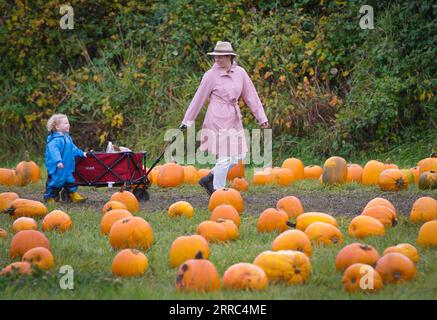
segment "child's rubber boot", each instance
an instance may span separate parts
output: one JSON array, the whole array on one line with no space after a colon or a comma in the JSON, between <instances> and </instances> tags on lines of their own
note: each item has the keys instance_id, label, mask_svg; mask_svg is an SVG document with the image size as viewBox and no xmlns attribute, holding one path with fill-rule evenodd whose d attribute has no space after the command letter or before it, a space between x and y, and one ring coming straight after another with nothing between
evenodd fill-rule
<instances>
[{"instance_id":1,"label":"child's rubber boot","mask_svg":"<svg viewBox=\"0 0 437 320\"><path fill-rule=\"evenodd\" d=\"M88 199L85 197L84 197L77 192L74 192L70 194L70 199L71 201L76 203L80 202L84 202Z\"/></svg>"},{"instance_id":2,"label":"child's rubber boot","mask_svg":"<svg viewBox=\"0 0 437 320\"><path fill-rule=\"evenodd\" d=\"M50 198L46 199L46 203L49 204L55 204L56 202L55 198L51 197L53 198Z\"/></svg>"}]
</instances>

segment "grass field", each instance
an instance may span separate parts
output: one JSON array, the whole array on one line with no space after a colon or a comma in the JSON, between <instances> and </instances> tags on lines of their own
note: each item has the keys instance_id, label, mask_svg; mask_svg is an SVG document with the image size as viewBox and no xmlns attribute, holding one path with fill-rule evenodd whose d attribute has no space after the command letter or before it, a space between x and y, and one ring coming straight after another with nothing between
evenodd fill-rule
<instances>
[{"instance_id":1,"label":"grass field","mask_svg":"<svg viewBox=\"0 0 437 320\"><path fill-rule=\"evenodd\" d=\"M208 219L207 197L198 186L184 186L172 189L151 188L151 201L141 204L141 210L136 214L147 220L153 228L155 240L151 248L145 253L149 260L149 268L144 276L128 279L114 277L111 272L111 263L116 253L111 247L108 239L100 233L101 208L115 190L106 189L82 188L81 192L89 196L89 201L84 204L59 204L48 209L60 208L70 215L74 224L73 229L63 234L56 232L47 232L55 260L55 271L39 273L31 277L0 277L0 299L294 299L437 299L437 249L425 250L417 246L416 239L420 225L412 224L408 218L412 203L421 196L427 195L437 198L437 190L423 192L412 186L408 190L395 193L383 193L376 187L366 187L356 184L345 185L334 188L325 188L316 181L300 181L287 188L272 186L255 187L244 195L246 209L242 217L239 240L223 244L210 244L211 254L210 259L216 266L221 277L230 265L240 262L252 262L260 252L271 249L271 244L277 233L259 234L256 229L257 216L265 209L274 205L279 198L285 195L296 195L301 198L305 211L320 211L332 214L337 218L344 237L343 243L335 246L313 246L312 271L306 285L292 286L271 283L265 291L259 292L222 290L212 293L180 293L175 290L176 269L170 268L168 262L168 254L171 243L180 235L194 234L198 223ZM421 259L417 265L417 277L411 282L399 285L387 285L378 293L372 295L363 293L349 294L342 289L342 273L336 272L334 261L338 252L343 246L353 242L363 242L376 247L380 254L389 246L408 241L419 249ZM389 198L398 210L399 223L396 227L389 229L385 236L380 238L368 238L363 241L358 241L347 236L348 225L352 217L360 213L366 202L376 196ZM196 210L193 219L180 218L172 219L167 216L168 205L179 200L191 201ZM12 218L6 215L0 215L0 227L8 231L8 239L0 242L0 268L14 261L9 258L9 244L12 237ZM59 285L61 275L58 271L62 265L71 265L74 270L74 290L62 290ZM43 194L44 180L38 184L11 189L24 198L40 199ZM7 187L0 187L0 192L8 191Z\"/></svg>"}]
</instances>

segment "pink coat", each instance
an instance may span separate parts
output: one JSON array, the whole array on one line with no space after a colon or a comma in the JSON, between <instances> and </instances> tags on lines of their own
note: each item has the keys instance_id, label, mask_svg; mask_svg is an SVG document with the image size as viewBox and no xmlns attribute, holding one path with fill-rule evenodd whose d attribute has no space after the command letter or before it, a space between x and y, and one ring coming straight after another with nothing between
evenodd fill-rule
<instances>
[{"instance_id":1,"label":"pink coat","mask_svg":"<svg viewBox=\"0 0 437 320\"><path fill-rule=\"evenodd\" d=\"M210 100L203 124L201 134L201 144L199 149L218 156L233 156L242 155L247 152L247 146L242 121L242 117L238 102L240 97L242 97L259 123L260 124L268 121L263 107L253 84L246 71L234 62L229 73L215 63L212 68L205 73L198 89L186 112L182 123L189 127L193 124L205 102L210 98Z\"/></svg>"}]
</instances>

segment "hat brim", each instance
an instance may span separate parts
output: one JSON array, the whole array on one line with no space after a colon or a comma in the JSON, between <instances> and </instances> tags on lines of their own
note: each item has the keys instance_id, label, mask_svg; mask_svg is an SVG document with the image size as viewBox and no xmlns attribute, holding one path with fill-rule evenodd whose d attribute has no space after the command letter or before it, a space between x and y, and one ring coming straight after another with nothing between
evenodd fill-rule
<instances>
[{"instance_id":1,"label":"hat brim","mask_svg":"<svg viewBox=\"0 0 437 320\"><path fill-rule=\"evenodd\" d=\"M208 53L207 54L207 55L218 56L223 56L227 55L236 56L238 55L234 53L230 53L214 52L210 52Z\"/></svg>"}]
</instances>

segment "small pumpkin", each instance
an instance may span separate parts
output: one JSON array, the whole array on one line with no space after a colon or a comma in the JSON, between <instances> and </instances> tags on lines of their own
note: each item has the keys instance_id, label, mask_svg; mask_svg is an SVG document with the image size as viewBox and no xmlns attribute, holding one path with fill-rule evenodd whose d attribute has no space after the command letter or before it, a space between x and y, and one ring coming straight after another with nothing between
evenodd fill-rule
<instances>
[{"instance_id":1,"label":"small pumpkin","mask_svg":"<svg viewBox=\"0 0 437 320\"><path fill-rule=\"evenodd\" d=\"M201 223L197 226L197 228L196 233L200 235L205 238L208 242L220 242L227 241L228 237L227 229L226 228L223 224L213 221L205 221Z\"/></svg>"},{"instance_id":2,"label":"small pumpkin","mask_svg":"<svg viewBox=\"0 0 437 320\"><path fill-rule=\"evenodd\" d=\"M38 201L31 200L18 198L10 203L10 207L4 211L9 214L15 218L22 217L22 216L29 217L37 218L42 217L47 214L48 210L46 206L42 203Z\"/></svg>"},{"instance_id":3,"label":"small pumpkin","mask_svg":"<svg viewBox=\"0 0 437 320\"><path fill-rule=\"evenodd\" d=\"M120 190L122 191L116 192L111 196L110 201L117 201L122 203L128 208L126 209L132 213L136 213L139 209L139 204L137 199L134 194L129 191L125 190Z\"/></svg>"},{"instance_id":4,"label":"small pumpkin","mask_svg":"<svg viewBox=\"0 0 437 320\"><path fill-rule=\"evenodd\" d=\"M3 240L7 240L8 235L7 231L2 228L0 228L0 238L5 239Z\"/></svg>"},{"instance_id":5,"label":"small pumpkin","mask_svg":"<svg viewBox=\"0 0 437 320\"><path fill-rule=\"evenodd\" d=\"M231 167L227 174L227 179L228 181L232 181L236 178L244 178L245 174L245 166L243 160L240 160L238 163Z\"/></svg>"},{"instance_id":6,"label":"small pumpkin","mask_svg":"<svg viewBox=\"0 0 437 320\"><path fill-rule=\"evenodd\" d=\"M393 210L386 206L372 206L365 208L361 214L361 215L366 216L372 217L380 221L385 227L389 227L396 226L397 224L397 219L396 214Z\"/></svg>"},{"instance_id":7,"label":"small pumpkin","mask_svg":"<svg viewBox=\"0 0 437 320\"><path fill-rule=\"evenodd\" d=\"M244 204L243 199L241 195L237 190L230 188L222 188L215 191L211 196L209 200L208 208L211 213L217 206L227 204L232 206L241 214L244 210Z\"/></svg>"},{"instance_id":8,"label":"small pumpkin","mask_svg":"<svg viewBox=\"0 0 437 320\"><path fill-rule=\"evenodd\" d=\"M185 201L179 201L174 203L169 207L168 212L168 216L172 218L182 216L189 218L191 218L194 214L194 209L190 203Z\"/></svg>"},{"instance_id":9,"label":"small pumpkin","mask_svg":"<svg viewBox=\"0 0 437 320\"><path fill-rule=\"evenodd\" d=\"M188 260L179 266L176 279L176 290L181 291L193 291L208 292L215 291L220 289L220 277L216 268L209 260L204 259L201 252L196 255L195 259Z\"/></svg>"},{"instance_id":10,"label":"small pumpkin","mask_svg":"<svg viewBox=\"0 0 437 320\"><path fill-rule=\"evenodd\" d=\"M190 165L186 166L183 166L184 174L184 183L187 184L195 185L198 183L199 177L197 170L194 166Z\"/></svg>"},{"instance_id":11,"label":"small pumpkin","mask_svg":"<svg viewBox=\"0 0 437 320\"><path fill-rule=\"evenodd\" d=\"M247 181L244 177L240 178L236 177L238 178L234 178L233 182L232 180L231 188L232 188L240 192L244 191L248 191L249 189L249 185Z\"/></svg>"},{"instance_id":12,"label":"small pumpkin","mask_svg":"<svg viewBox=\"0 0 437 320\"><path fill-rule=\"evenodd\" d=\"M42 232L34 230L23 230L15 234L12 239L10 245L10 256L13 258L17 257L21 257L28 251L33 248L38 247L43 247L50 250L50 244L47 238Z\"/></svg>"},{"instance_id":13,"label":"small pumpkin","mask_svg":"<svg viewBox=\"0 0 437 320\"><path fill-rule=\"evenodd\" d=\"M118 201L109 201L103 206L102 210L102 214L104 215L108 212L112 210L117 210L121 209L123 210L127 210L127 206L122 203Z\"/></svg>"},{"instance_id":14,"label":"small pumpkin","mask_svg":"<svg viewBox=\"0 0 437 320\"><path fill-rule=\"evenodd\" d=\"M305 179L319 179L323 172L323 168L317 165L309 165L311 166L306 166L304 169L304 173Z\"/></svg>"},{"instance_id":15,"label":"small pumpkin","mask_svg":"<svg viewBox=\"0 0 437 320\"><path fill-rule=\"evenodd\" d=\"M73 223L69 215L64 212L60 210L53 210L53 211L46 215L43 220L42 225L42 230L45 231L55 230L60 232L64 232L72 228L73 224Z\"/></svg>"},{"instance_id":16,"label":"small pumpkin","mask_svg":"<svg viewBox=\"0 0 437 320\"><path fill-rule=\"evenodd\" d=\"M53 269L54 267L54 259L52 253L47 248L43 247L34 247L26 252L23 256L22 261L26 261L40 269L43 270Z\"/></svg>"},{"instance_id":17,"label":"small pumpkin","mask_svg":"<svg viewBox=\"0 0 437 320\"><path fill-rule=\"evenodd\" d=\"M132 217L132 215L128 210L118 209L116 210L112 210L108 212L102 217L101 222L101 232L104 236L105 235L109 234L111 228L116 221L130 217Z\"/></svg>"},{"instance_id":18,"label":"small pumpkin","mask_svg":"<svg viewBox=\"0 0 437 320\"><path fill-rule=\"evenodd\" d=\"M387 169L383 171L382 171L378 179L378 184L381 190L386 191L397 191L408 188L409 182L407 176L398 169Z\"/></svg>"},{"instance_id":19,"label":"small pumpkin","mask_svg":"<svg viewBox=\"0 0 437 320\"><path fill-rule=\"evenodd\" d=\"M25 230L37 230L38 228L37 222L32 218L26 217L20 217L13 222L12 227L14 234L20 231Z\"/></svg>"},{"instance_id":20,"label":"small pumpkin","mask_svg":"<svg viewBox=\"0 0 437 320\"><path fill-rule=\"evenodd\" d=\"M391 209L395 214L396 216L397 211L393 204L388 200L384 198L378 197L369 201L366 205L363 211L370 207L377 206L385 206Z\"/></svg>"},{"instance_id":21,"label":"small pumpkin","mask_svg":"<svg viewBox=\"0 0 437 320\"><path fill-rule=\"evenodd\" d=\"M275 183L281 186L289 186L294 180L294 176L293 172L289 169L285 168L280 168L282 169L278 169L274 176L275 177L274 179Z\"/></svg>"},{"instance_id":22,"label":"small pumpkin","mask_svg":"<svg viewBox=\"0 0 437 320\"><path fill-rule=\"evenodd\" d=\"M359 291L363 291L372 293L380 290L383 286L383 282L382 278L376 270L372 266L365 264L360 263L356 263L349 266L345 271L343 275L342 280L344 290L350 293Z\"/></svg>"},{"instance_id":23,"label":"small pumpkin","mask_svg":"<svg viewBox=\"0 0 437 320\"><path fill-rule=\"evenodd\" d=\"M234 222L232 220L224 219L219 218L219 219L216 220L216 222L221 224L225 227L227 235L227 240L234 240L239 237L239 232L238 228Z\"/></svg>"},{"instance_id":24,"label":"small pumpkin","mask_svg":"<svg viewBox=\"0 0 437 320\"><path fill-rule=\"evenodd\" d=\"M159 170L158 176L157 179L157 185L160 187L176 187L184 183L184 170L182 166L176 163L165 163Z\"/></svg>"},{"instance_id":25,"label":"small pumpkin","mask_svg":"<svg viewBox=\"0 0 437 320\"><path fill-rule=\"evenodd\" d=\"M19 198L19 195L13 192L2 192L4 193L0 193L0 211L5 211L3 210L8 209L13 201Z\"/></svg>"},{"instance_id":26,"label":"small pumpkin","mask_svg":"<svg viewBox=\"0 0 437 320\"><path fill-rule=\"evenodd\" d=\"M282 198L277 202L276 207L277 209L282 210L287 213L288 217L291 218L296 218L300 215L304 213L304 209L301 202L297 197L293 196L287 196Z\"/></svg>"},{"instance_id":27,"label":"small pumpkin","mask_svg":"<svg viewBox=\"0 0 437 320\"><path fill-rule=\"evenodd\" d=\"M432 190L437 189L437 171L432 170L430 171L426 171L420 174L419 178L419 182L418 185L420 190L430 189Z\"/></svg>"},{"instance_id":28,"label":"small pumpkin","mask_svg":"<svg viewBox=\"0 0 437 320\"><path fill-rule=\"evenodd\" d=\"M433 151L431 155L427 158L420 160L417 164L417 165L419 168L419 177L424 172L434 170L432 171L437 171L437 154Z\"/></svg>"},{"instance_id":29,"label":"small pumpkin","mask_svg":"<svg viewBox=\"0 0 437 320\"><path fill-rule=\"evenodd\" d=\"M149 223L140 217L130 217L118 220L113 225L110 230L109 236L109 240L111 245L114 249L118 249L135 248L146 250L153 244L154 238L153 231Z\"/></svg>"},{"instance_id":30,"label":"small pumpkin","mask_svg":"<svg viewBox=\"0 0 437 320\"><path fill-rule=\"evenodd\" d=\"M210 255L210 251L209 246L207 240L203 236L197 235L191 235L189 236L180 236L174 240L170 248L169 255L169 262L171 267L177 267L184 262L191 259L194 259L197 253L201 252L204 259L208 259Z\"/></svg>"},{"instance_id":31,"label":"small pumpkin","mask_svg":"<svg viewBox=\"0 0 437 320\"><path fill-rule=\"evenodd\" d=\"M15 262L3 268L0 272L0 276L10 274L14 275L18 274L23 275L31 275L33 272L31 264L27 262L19 261L21 262Z\"/></svg>"},{"instance_id":32,"label":"small pumpkin","mask_svg":"<svg viewBox=\"0 0 437 320\"><path fill-rule=\"evenodd\" d=\"M419 181L419 176L420 168L417 166L409 169L410 171L413 175L414 179L414 182L417 186Z\"/></svg>"},{"instance_id":33,"label":"small pumpkin","mask_svg":"<svg viewBox=\"0 0 437 320\"><path fill-rule=\"evenodd\" d=\"M223 281L222 281L224 289L241 290L264 290L268 285L268 279L263 269L253 264L249 263L238 263L229 267L225 272L223 276Z\"/></svg>"},{"instance_id":34,"label":"small pumpkin","mask_svg":"<svg viewBox=\"0 0 437 320\"><path fill-rule=\"evenodd\" d=\"M407 177L409 184L410 185L415 184L415 180L413 172L409 169L400 169L401 172Z\"/></svg>"},{"instance_id":35,"label":"small pumpkin","mask_svg":"<svg viewBox=\"0 0 437 320\"><path fill-rule=\"evenodd\" d=\"M395 246L393 246L386 248L383 254L384 255L385 255L392 252L397 252L403 254L409 258L413 263L417 263L420 259L420 256L416 248L412 245L408 243L402 243Z\"/></svg>"},{"instance_id":36,"label":"small pumpkin","mask_svg":"<svg viewBox=\"0 0 437 320\"><path fill-rule=\"evenodd\" d=\"M211 221L217 221L217 219L228 219L233 221L237 226L238 227L240 226L241 220L240 216L238 212L233 206L229 205L218 205L212 212L210 218Z\"/></svg>"},{"instance_id":37,"label":"small pumpkin","mask_svg":"<svg viewBox=\"0 0 437 320\"><path fill-rule=\"evenodd\" d=\"M135 249L122 249L114 258L112 264L112 273L117 276L124 277L132 277L139 276L143 274L147 271L148 267L148 258L141 252Z\"/></svg>"},{"instance_id":38,"label":"small pumpkin","mask_svg":"<svg viewBox=\"0 0 437 320\"><path fill-rule=\"evenodd\" d=\"M312 254L312 247L311 242L307 235L303 231L297 230L288 230L283 232L275 238L272 244L272 251L289 250L293 250L305 253L310 258Z\"/></svg>"},{"instance_id":39,"label":"small pumpkin","mask_svg":"<svg viewBox=\"0 0 437 320\"><path fill-rule=\"evenodd\" d=\"M327 245L338 244L343 241L343 237L341 232L338 228L333 226L330 224L323 222L314 222L305 229L305 233L312 242L318 244L323 244Z\"/></svg>"},{"instance_id":40,"label":"small pumpkin","mask_svg":"<svg viewBox=\"0 0 437 320\"><path fill-rule=\"evenodd\" d=\"M410 214L410 220L415 223L425 222L437 219L437 200L428 196L424 197L421 197L415 201L412 207Z\"/></svg>"},{"instance_id":41,"label":"small pumpkin","mask_svg":"<svg viewBox=\"0 0 437 320\"><path fill-rule=\"evenodd\" d=\"M200 168L202 169L198 169L198 173L199 179L200 179L208 175L211 171L211 169L205 168Z\"/></svg>"},{"instance_id":42,"label":"small pumpkin","mask_svg":"<svg viewBox=\"0 0 437 320\"><path fill-rule=\"evenodd\" d=\"M322 180L323 184L328 184L332 185L345 183L347 179L347 164L344 158L335 156L327 159L324 164L323 169Z\"/></svg>"},{"instance_id":43,"label":"small pumpkin","mask_svg":"<svg viewBox=\"0 0 437 320\"><path fill-rule=\"evenodd\" d=\"M14 186L15 184L16 179L15 174L15 170L11 169L4 168L0 168L0 185L10 186Z\"/></svg>"},{"instance_id":44,"label":"small pumpkin","mask_svg":"<svg viewBox=\"0 0 437 320\"><path fill-rule=\"evenodd\" d=\"M273 181L273 176L271 172L259 171L257 172L255 172L252 178L252 184L255 185L268 185L272 183Z\"/></svg>"},{"instance_id":45,"label":"small pumpkin","mask_svg":"<svg viewBox=\"0 0 437 320\"><path fill-rule=\"evenodd\" d=\"M289 285L304 284L310 275L311 269L311 263L309 258L303 252L288 250L282 250L278 251L264 251L256 257L253 263L263 269L268 278L269 282L284 282Z\"/></svg>"},{"instance_id":46,"label":"small pumpkin","mask_svg":"<svg viewBox=\"0 0 437 320\"><path fill-rule=\"evenodd\" d=\"M423 224L419 230L417 241L418 244L423 247L437 247L437 220L432 220L434 221L429 221Z\"/></svg>"},{"instance_id":47,"label":"small pumpkin","mask_svg":"<svg viewBox=\"0 0 437 320\"><path fill-rule=\"evenodd\" d=\"M288 229L287 223L288 219L288 215L284 211L274 208L268 208L262 212L258 219L257 224L257 228L258 232L275 232L277 231L282 232Z\"/></svg>"},{"instance_id":48,"label":"small pumpkin","mask_svg":"<svg viewBox=\"0 0 437 320\"><path fill-rule=\"evenodd\" d=\"M288 158L282 163L281 167L289 169L293 172L295 181L296 180L301 180L305 178L304 168L304 164L303 163L300 159L294 158Z\"/></svg>"},{"instance_id":49,"label":"small pumpkin","mask_svg":"<svg viewBox=\"0 0 437 320\"><path fill-rule=\"evenodd\" d=\"M311 224L315 222L324 222L332 225L336 227L338 227L338 225L336 219L330 215L325 213L319 212L307 212L300 215L296 218L296 223L287 223L289 226L297 229L303 231L305 231L307 227Z\"/></svg>"},{"instance_id":50,"label":"small pumpkin","mask_svg":"<svg viewBox=\"0 0 437 320\"><path fill-rule=\"evenodd\" d=\"M335 261L336 270L341 271L356 263L361 263L369 265L374 267L380 258L380 256L378 252L373 246L365 244L359 243L352 243L342 248L337 255Z\"/></svg>"},{"instance_id":51,"label":"small pumpkin","mask_svg":"<svg viewBox=\"0 0 437 320\"><path fill-rule=\"evenodd\" d=\"M26 185L29 183L35 183L39 181L40 177L40 169L38 165L33 161L29 160L28 153L26 153L26 160L22 161L17 165L15 169L16 181L17 185L22 186Z\"/></svg>"},{"instance_id":52,"label":"small pumpkin","mask_svg":"<svg viewBox=\"0 0 437 320\"><path fill-rule=\"evenodd\" d=\"M374 185L378 184L378 179L381 173L381 172L385 170L385 166L382 162L375 160L371 160L366 163L366 164L363 169L362 179L362 183L365 185Z\"/></svg>"},{"instance_id":53,"label":"small pumpkin","mask_svg":"<svg viewBox=\"0 0 437 320\"><path fill-rule=\"evenodd\" d=\"M403 282L408 281L414 278L416 274L416 268L414 264L411 260L401 253L393 252L394 253L389 253L380 258L377 263L375 269L381 276L385 284L395 283L399 283Z\"/></svg>"},{"instance_id":54,"label":"small pumpkin","mask_svg":"<svg viewBox=\"0 0 437 320\"><path fill-rule=\"evenodd\" d=\"M348 164L347 167L347 176L346 181L349 182L354 182L361 183L362 181L363 167L358 164Z\"/></svg>"},{"instance_id":55,"label":"small pumpkin","mask_svg":"<svg viewBox=\"0 0 437 320\"><path fill-rule=\"evenodd\" d=\"M385 233L385 229L383 224L377 219L373 217L364 215L360 215L352 219L349 226L348 233L350 237L362 239L366 238L370 236L383 236Z\"/></svg>"}]
</instances>

